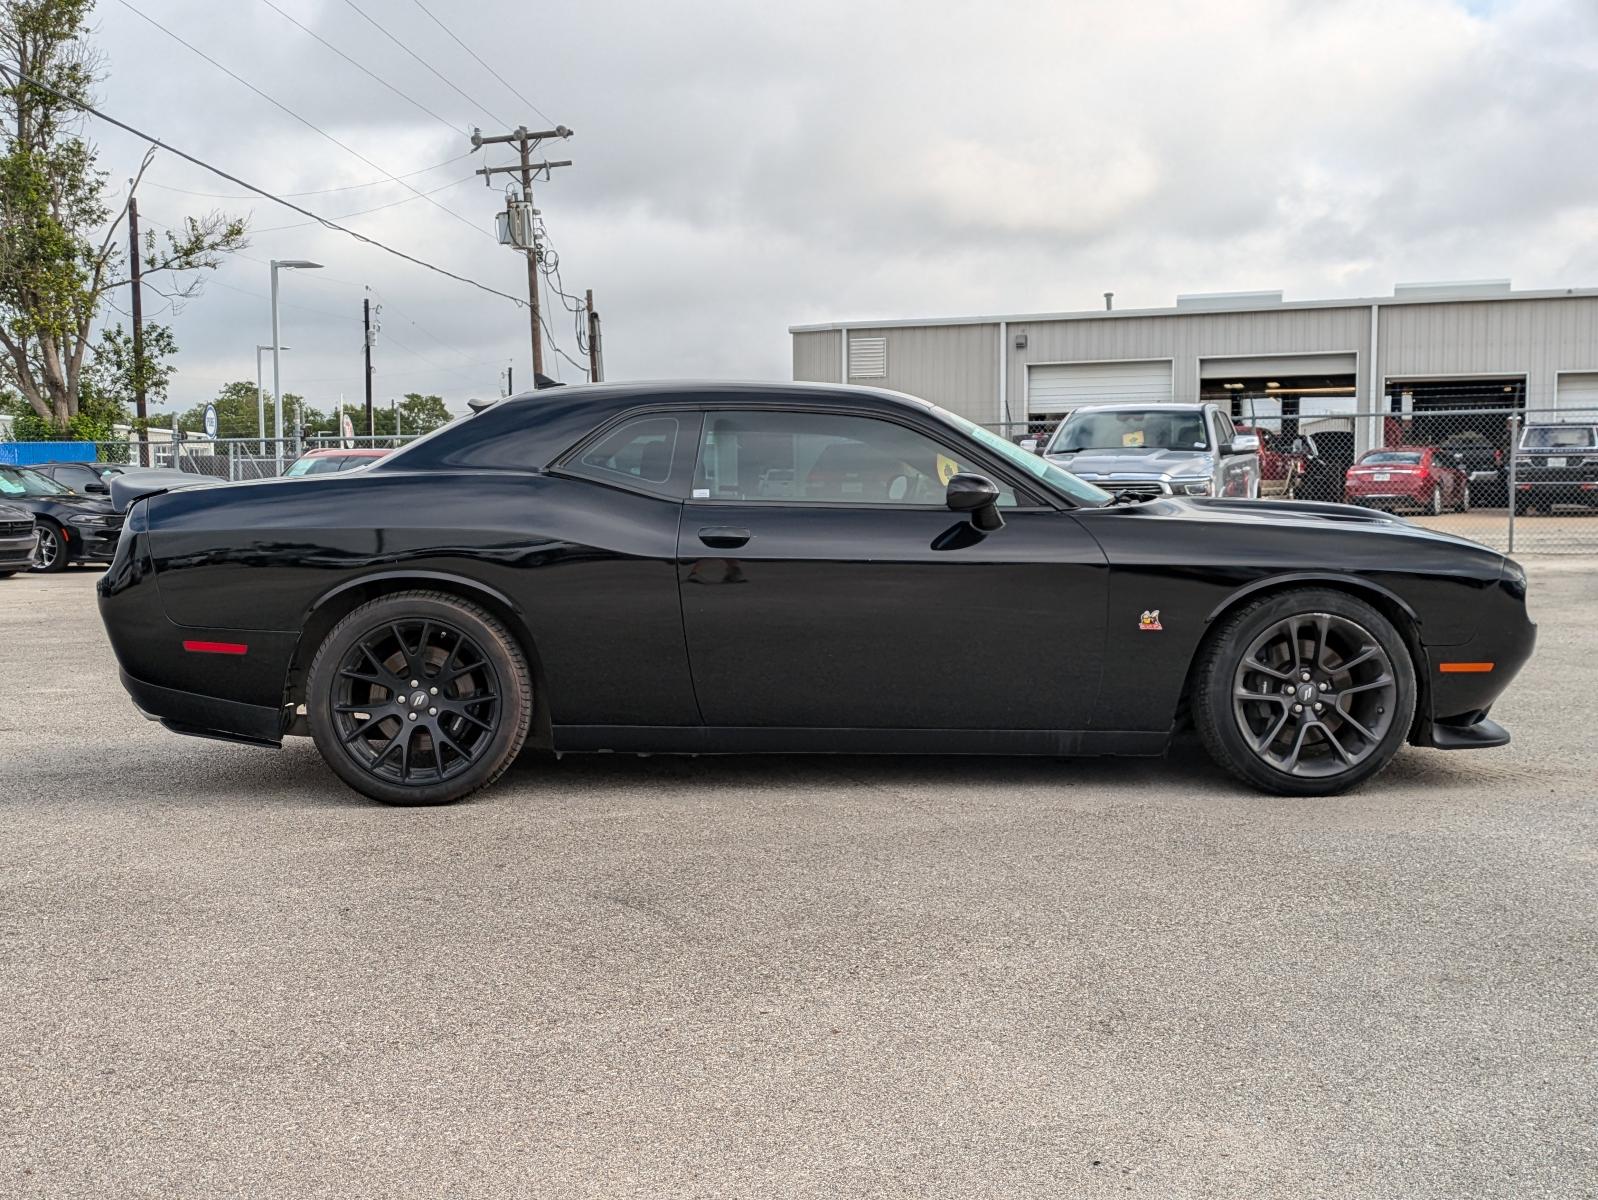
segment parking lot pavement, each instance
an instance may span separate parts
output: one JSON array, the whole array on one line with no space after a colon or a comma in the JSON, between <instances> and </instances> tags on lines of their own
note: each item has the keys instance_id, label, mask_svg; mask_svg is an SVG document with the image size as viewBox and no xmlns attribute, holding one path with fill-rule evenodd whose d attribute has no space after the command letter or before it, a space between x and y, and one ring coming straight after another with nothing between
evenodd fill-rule
<instances>
[{"instance_id":1,"label":"parking lot pavement","mask_svg":"<svg viewBox=\"0 0 1598 1200\"><path fill-rule=\"evenodd\" d=\"M1532 566L1539 653L1495 713L1516 735L1512 748L1480 754L1406 750L1381 779L1344 799L1291 801L1243 792L1189 748L1164 761L531 758L471 803L438 810L386 810L337 784L305 741L276 752L175 737L132 712L94 611L92 571L0 582L0 646L9 701L0 713L0 1195L25 1197L412 1196L1593 1196L1598 860L1598 568L1559 562Z\"/></svg>"}]
</instances>

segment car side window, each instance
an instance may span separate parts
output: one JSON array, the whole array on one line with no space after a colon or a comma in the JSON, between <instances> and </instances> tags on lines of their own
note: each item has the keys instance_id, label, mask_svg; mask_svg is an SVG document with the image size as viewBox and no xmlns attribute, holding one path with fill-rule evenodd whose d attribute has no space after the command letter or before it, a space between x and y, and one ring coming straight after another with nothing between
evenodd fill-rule
<instances>
[{"instance_id":1,"label":"car side window","mask_svg":"<svg viewBox=\"0 0 1598 1200\"><path fill-rule=\"evenodd\" d=\"M962 452L893 422L842 414L771 411L707 412L693 482L693 499L866 506L928 507L944 505L948 480L957 473L977 469ZM1000 483L999 505L1013 507L1018 503L1013 489Z\"/></svg>"},{"instance_id":2,"label":"car side window","mask_svg":"<svg viewBox=\"0 0 1598 1200\"><path fill-rule=\"evenodd\" d=\"M679 416L659 413L639 416L625 421L581 450L564 464L567 471L599 481L634 486L657 492L669 491L679 457L683 422Z\"/></svg>"},{"instance_id":3,"label":"car side window","mask_svg":"<svg viewBox=\"0 0 1598 1200\"><path fill-rule=\"evenodd\" d=\"M1212 424L1216 448L1223 450L1229 445L1234 435L1234 431L1231 420L1219 411L1212 413Z\"/></svg>"}]
</instances>

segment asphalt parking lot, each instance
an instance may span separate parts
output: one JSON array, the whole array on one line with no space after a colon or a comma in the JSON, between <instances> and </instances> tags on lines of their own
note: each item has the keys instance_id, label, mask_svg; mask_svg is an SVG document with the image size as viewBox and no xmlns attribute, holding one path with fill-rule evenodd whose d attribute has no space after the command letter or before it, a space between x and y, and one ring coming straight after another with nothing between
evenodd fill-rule
<instances>
[{"instance_id":1,"label":"asphalt parking lot","mask_svg":"<svg viewBox=\"0 0 1598 1200\"><path fill-rule=\"evenodd\" d=\"M1508 750L1454 754L1407 749L1381 779L1348 798L1292 801L1242 792L1190 747L1163 761L530 758L472 803L438 810L386 810L343 788L304 741L275 752L180 738L142 720L125 699L93 605L94 571L0 581L0 645L9 700L0 717L0 1195L21 1197L740 1196L1572 1197L1597 1195L1598 991L1598 567L1587 561L1531 563L1539 653L1494 714L1515 732Z\"/></svg>"}]
</instances>

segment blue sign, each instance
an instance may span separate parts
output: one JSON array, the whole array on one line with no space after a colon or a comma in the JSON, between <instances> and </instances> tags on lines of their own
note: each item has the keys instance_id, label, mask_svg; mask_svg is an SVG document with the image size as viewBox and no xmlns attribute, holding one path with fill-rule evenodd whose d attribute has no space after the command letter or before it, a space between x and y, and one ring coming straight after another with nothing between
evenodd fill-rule
<instances>
[{"instance_id":1,"label":"blue sign","mask_svg":"<svg viewBox=\"0 0 1598 1200\"><path fill-rule=\"evenodd\" d=\"M203 422L204 430L208 438L215 440L218 436L219 424L216 410L213 403L208 403L205 408Z\"/></svg>"}]
</instances>

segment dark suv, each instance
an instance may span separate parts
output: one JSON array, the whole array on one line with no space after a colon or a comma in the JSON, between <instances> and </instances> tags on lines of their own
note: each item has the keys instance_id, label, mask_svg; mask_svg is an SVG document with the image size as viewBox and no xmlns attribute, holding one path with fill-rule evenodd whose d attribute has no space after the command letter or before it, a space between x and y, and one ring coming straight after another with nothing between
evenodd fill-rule
<instances>
[{"instance_id":1,"label":"dark suv","mask_svg":"<svg viewBox=\"0 0 1598 1200\"><path fill-rule=\"evenodd\" d=\"M1571 423L1529 425L1523 430L1515 456L1515 510L1518 515L1532 512L1549 513L1558 505L1598 507L1598 423Z\"/></svg>"}]
</instances>

